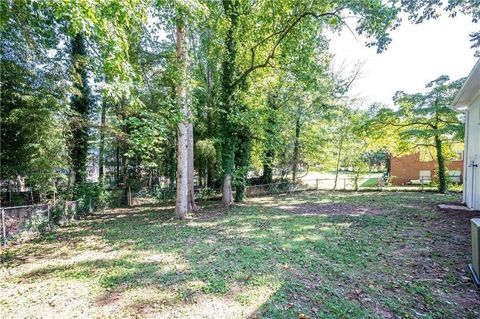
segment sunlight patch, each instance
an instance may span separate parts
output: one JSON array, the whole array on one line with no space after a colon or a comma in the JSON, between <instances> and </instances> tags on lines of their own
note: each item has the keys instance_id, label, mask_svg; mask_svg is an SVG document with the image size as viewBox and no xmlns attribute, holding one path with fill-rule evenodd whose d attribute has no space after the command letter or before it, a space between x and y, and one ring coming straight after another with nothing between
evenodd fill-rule
<instances>
[{"instance_id":1,"label":"sunlight patch","mask_svg":"<svg viewBox=\"0 0 480 319\"><path fill-rule=\"evenodd\" d=\"M259 307L271 298L277 289L264 287L252 288L236 287L231 289L230 293L220 296L213 294L205 294L196 292L192 294L185 299L181 299L176 302L174 298L171 303L151 303L150 298L144 299L152 308L144 308L142 315L146 318L237 318L245 318L249 317L256 312Z\"/></svg>"},{"instance_id":2,"label":"sunlight patch","mask_svg":"<svg viewBox=\"0 0 480 319\"><path fill-rule=\"evenodd\" d=\"M302 235L292 240L298 242L309 241L316 241L325 240L325 238L324 236L316 235Z\"/></svg>"},{"instance_id":3,"label":"sunlight patch","mask_svg":"<svg viewBox=\"0 0 480 319\"><path fill-rule=\"evenodd\" d=\"M154 253L146 251L140 254L136 259L141 262L148 263L156 263L162 266L161 272L165 272L176 270L181 271L187 269L189 266L189 264L181 255L173 253Z\"/></svg>"}]
</instances>

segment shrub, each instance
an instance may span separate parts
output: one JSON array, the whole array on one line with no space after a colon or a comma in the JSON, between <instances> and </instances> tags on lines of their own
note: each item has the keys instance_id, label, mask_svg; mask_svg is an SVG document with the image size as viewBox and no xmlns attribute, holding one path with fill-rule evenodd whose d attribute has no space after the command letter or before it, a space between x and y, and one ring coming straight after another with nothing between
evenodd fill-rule
<instances>
[{"instance_id":1,"label":"shrub","mask_svg":"<svg viewBox=\"0 0 480 319\"><path fill-rule=\"evenodd\" d=\"M211 188L207 187L200 189L197 195L197 198L200 200L206 200L214 197L215 195L215 190Z\"/></svg>"}]
</instances>

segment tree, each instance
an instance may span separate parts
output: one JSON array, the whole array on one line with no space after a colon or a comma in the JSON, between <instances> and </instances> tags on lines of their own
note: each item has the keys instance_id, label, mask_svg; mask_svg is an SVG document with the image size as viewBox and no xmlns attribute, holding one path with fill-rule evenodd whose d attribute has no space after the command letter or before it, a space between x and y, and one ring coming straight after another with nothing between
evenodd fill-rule
<instances>
[{"instance_id":1,"label":"tree","mask_svg":"<svg viewBox=\"0 0 480 319\"><path fill-rule=\"evenodd\" d=\"M216 153L215 144L212 140L208 139L203 139L205 140L200 140L195 143L195 161L196 165L199 175L199 186L211 186L211 170L215 169L216 159Z\"/></svg>"},{"instance_id":2,"label":"tree","mask_svg":"<svg viewBox=\"0 0 480 319\"><path fill-rule=\"evenodd\" d=\"M28 185L44 194L52 189L51 179L63 176L61 171L66 168L68 156L66 144L67 125L63 120L67 112L67 84L64 80L66 69L59 59L60 54L47 54L58 46L60 40L57 36L61 32L56 24L52 24L53 14L52 10L32 7L21 1L10 2L2 1L0 4L2 13L1 17L0 50L0 98L1 102L0 113L1 128L0 173L2 180L18 180L22 182L19 188L23 188L25 179Z\"/></svg>"},{"instance_id":3,"label":"tree","mask_svg":"<svg viewBox=\"0 0 480 319\"><path fill-rule=\"evenodd\" d=\"M220 3L212 0L174 1L107 0L103 1L76 0L2 1L2 37L1 42L2 84L2 175L10 179L25 180L46 191L54 178L65 176L68 169L74 171L76 184L85 180L87 163L99 163L99 180L122 189L130 187L136 191L177 184L178 215L182 218L197 208L194 199L194 173L198 173L200 184L215 187L223 185L223 205L244 200L246 185L256 182L249 173L263 171L263 183L273 182L275 167L286 167L295 181L304 162L336 170L357 160L377 164L384 148L390 152L398 146L387 138L381 129L363 135L351 125L357 116L368 122L370 117L352 108L353 102L344 98L352 78L331 74L331 56L328 52L328 42L323 35L325 29L337 31L348 24L347 16L356 15L356 32L367 35L369 46L377 46L380 53L390 42L389 31L398 24L400 11L406 11L415 23L429 17L432 8L441 12L437 2L363 0L359 1L282 0L269 1L224 0ZM450 1L446 9L478 16L473 1L457 2ZM384 133L398 132L386 124ZM361 136L369 139L361 148ZM376 148L373 136L383 148Z\"/></svg>"},{"instance_id":4,"label":"tree","mask_svg":"<svg viewBox=\"0 0 480 319\"><path fill-rule=\"evenodd\" d=\"M438 18L444 10L450 17L454 17L459 13L466 15L470 15L472 19L472 22L477 23L480 21L480 6L478 0L466 0L462 1L454 0L448 0L444 2L436 0L416 0L412 1L408 0L397 0L392 2L396 8L400 11L406 12L410 21L414 23L421 23L426 20ZM472 44L472 48L480 48L480 31L470 33L470 37ZM480 55L480 50L477 50L475 54L478 58Z\"/></svg>"},{"instance_id":5,"label":"tree","mask_svg":"<svg viewBox=\"0 0 480 319\"><path fill-rule=\"evenodd\" d=\"M435 150L438 168L438 191L444 193L447 191L447 183L445 151L445 144L455 141L461 141L463 134L463 124L458 113L457 113L450 108L451 103L465 79L461 79L451 82L448 76L442 75L425 86L429 90L425 93L408 94L400 91L395 94L394 99L395 103L399 108L397 112L387 110L383 110L380 114L384 121L390 125L399 129L401 138L407 139L416 147L421 147L434 148Z\"/></svg>"},{"instance_id":6,"label":"tree","mask_svg":"<svg viewBox=\"0 0 480 319\"><path fill-rule=\"evenodd\" d=\"M92 102L88 76L88 64L87 45L85 35L80 32L71 37L72 82L73 84L73 92L71 98L71 110L72 108L71 124L72 128L70 146L70 155L72 163L72 169L75 184L80 185L85 182L87 172L88 138L89 117L92 111Z\"/></svg>"},{"instance_id":7,"label":"tree","mask_svg":"<svg viewBox=\"0 0 480 319\"><path fill-rule=\"evenodd\" d=\"M178 218L185 219L187 216L189 203L188 202L189 187L188 180L188 161L189 155L188 138L188 122L189 110L186 83L187 72L186 61L187 39L184 34L184 26L179 22L176 28L177 56L177 60L179 65L180 80L177 86L177 96L181 114L184 118L178 122L177 137L177 152L178 156L177 165L177 174L176 183L177 191L175 212Z\"/></svg>"},{"instance_id":8,"label":"tree","mask_svg":"<svg viewBox=\"0 0 480 319\"><path fill-rule=\"evenodd\" d=\"M361 2L337 1L328 6L319 0L308 3L301 1L286 1L280 5L276 2L259 3L254 6L247 5L240 0L223 0L223 7L228 24L225 41L222 88L222 108L225 113L224 120L222 158L224 172L223 205L229 205L232 201L231 179L235 161L235 149L240 148L245 148L245 144L239 146L235 130L238 125L232 120L236 117L231 115L239 108L235 101L238 90L245 86L245 82L250 75L262 69L271 67L277 57L281 55L282 47L286 41L302 25L310 25L309 32L317 33L319 29L327 26L338 29L345 23L341 15L342 11L350 11L359 16L357 31L375 39L368 45L376 45L381 52L390 41L387 30L393 25L396 9L378 2L372 6L370 2ZM270 14L272 5L281 9L274 14L273 19ZM241 51L237 43L241 37L243 45ZM256 30L243 28L256 25ZM244 139L244 143L248 143L248 139Z\"/></svg>"},{"instance_id":9,"label":"tree","mask_svg":"<svg viewBox=\"0 0 480 319\"><path fill-rule=\"evenodd\" d=\"M263 168L262 183L269 184L273 182L273 167L277 151L279 144L279 137L280 133L279 126L278 113L279 105L280 101L275 93L271 93L268 97L267 103L266 114L265 129L265 136L263 158Z\"/></svg>"},{"instance_id":10,"label":"tree","mask_svg":"<svg viewBox=\"0 0 480 319\"><path fill-rule=\"evenodd\" d=\"M332 139L333 139L335 144L336 144L334 153L336 158L335 163L335 173L334 184L333 189L335 190L337 187L339 172L341 164L344 159L345 155L345 149L353 149L351 144L354 138L352 120L353 112L347 107L340 105L335 108L328 113L331 121L333 115L333 120L330 127L330 131L333 135Z\"/></svg>"},{"instance_id":11,"label":"tree","mask_svg":"<svg viewBox=\"0 0 480 319\"><path fill-rule=\"evenodd\" d=\"M189 100L188 83L188 78L187 74L188 70L187 54L188 50L188 37L185 33L186 29L184 22L182 18L178 18L176 29L176 50L179 73L179 82L177 85L177 98L182 118L178 124L178 130L177 141L178 145L177 150L178 157L177 164L177 179L176 214L179 219L185 219L189 211L193 211L197 209L194 199L193 180L193 165L194 161L193 146L193 126L191 122L191 106Z\"/></svg>"}]
</instances>

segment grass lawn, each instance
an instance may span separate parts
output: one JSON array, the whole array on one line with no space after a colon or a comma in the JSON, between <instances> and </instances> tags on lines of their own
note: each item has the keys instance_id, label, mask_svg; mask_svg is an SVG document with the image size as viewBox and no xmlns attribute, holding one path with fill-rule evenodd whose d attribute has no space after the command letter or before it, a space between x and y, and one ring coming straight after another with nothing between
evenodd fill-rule
<instances>
[{"instance_id":1,"label":"grass lawn","mask_svg":"<svg viewBox=\"0 0 480 319\"><path fill-rule=\"evenodd\" d=\"M475 290L466 270L470 256L469 219L479 215L463 212L441 212L435 209L436 203L458 201L458 195L441 195L429 193L334 193L313 192L251 199L246 203L224 210L211 203L189 221L179 221L172 218L172 207L141 206L100 212L32 242L3 250L0 289L0 313L2 318L123 318L127 317L142 318L480 318L480 296Z\"/></svg>"}]
</instances>

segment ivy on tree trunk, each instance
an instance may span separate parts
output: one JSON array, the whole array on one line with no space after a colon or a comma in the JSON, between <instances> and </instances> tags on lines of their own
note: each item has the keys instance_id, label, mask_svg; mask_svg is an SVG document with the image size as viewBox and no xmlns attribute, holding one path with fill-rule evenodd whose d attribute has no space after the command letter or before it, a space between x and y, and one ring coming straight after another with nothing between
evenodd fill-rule
<instances>
[{"instance_id":1,"label":"ivy on tree trunk","mask_svg":"<svg viewBox=\"0 0 480 319\"><path fill-rule=\"evenodd\" d=\"M234 125L231 120L231 114L235 107L234 97L235 86L234 82L235 72L235 64L237 53L237 45L234 36L237 27L238 19L238 8L239 4L237 0L223 0L223 7L226 15L230 23L226 34L225 45L226 52L225 59L222 64L222 93L221 97L223 106L222 119L223 136L222 143L222 166L224 174L223 193L222 202L225 207L229 205L233 202L232 185L232 176L234 168L236 140Z\"/></svg>"},{"instance_id":2,"label":"ivy on tree trunk","mask_svg":"<svg viewBox=\"0 0 480 319\"><path fill-rule=\"evenodd\" d=\"M300 134L301 126L300 117L297 117L295 125L295 136L294 143L292 171L292 182L295 183L297 174L300 152Z\"/></svg>"},{"instance_id":3,"label":"ivy on tree trunk","mask_svg":"<svg viewBox=\"0 0 480 319\"><path fill-rule=\"evenodd\" d=\"M71 108L74 113L71 121L72 133L70 147L70 155L72 163L72 168L74 179L74 183L78 185L85 182L87 173L88 139L88 121L90 112L91 96L88 80L88 58L86 44L86 39L84 33L77 33L71 40L72 74L72 81L74 91L71 98Z\"/></svg>"},{"instance_id":4,"label":"ivy on tree trunk","mask_svg":"<svg viewBox=\"0 0 480 319\"><path fill-rule=\"evenodd\" d=\"M446 170L445 161L442 149L442 142L439 136L435 136L435 144L437 156L438 170L438 183L439 181L438 189L440 193L446 193L447 191L447 183Z\"/></svg>"},{"instance_id":5,"label":"ivy on tree trunk","mask_svg":"<svg viewBox=\"0 0 480 319\"><path fill-rule=\"evenodd\" d=\"M263 155L263 166L262 183L269 184L273 182L273 166L276 154L277 140L278 139L277 134L278 134L277 113L278 106L276 102L276 95L270 95L268 100L267 109L268 113L265 128L265 133L266 137L265 142L265 147Z\"/></svg>"},{"instance_id":6,"label":"ivy on tree trunk","mask_svg":"<svg viewBox=\"0 0 480 319\"><path fill-rule=\"evenodd\" d=\"M249 131L247 127L243 127L237 134L238 138L238 142L235 159L235 187L236 191L235 196L235 201L240 202L244 200L245 196L245 192L247 180L247 175L249 167L250 162L251 144L251 136Z\"/></svg>"}]
</instances>

